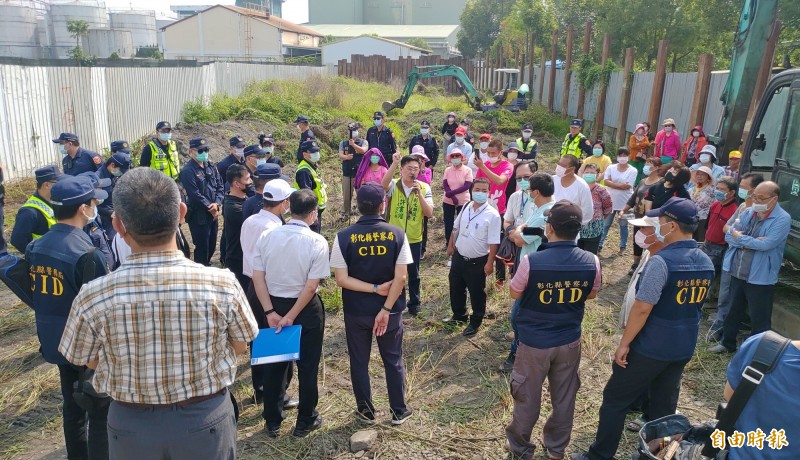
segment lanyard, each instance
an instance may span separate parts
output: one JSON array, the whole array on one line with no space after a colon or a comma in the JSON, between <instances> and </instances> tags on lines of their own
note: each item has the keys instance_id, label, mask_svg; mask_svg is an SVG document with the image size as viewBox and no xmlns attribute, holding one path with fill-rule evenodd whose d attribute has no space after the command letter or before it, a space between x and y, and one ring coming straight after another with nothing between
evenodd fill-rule
<instances>
[{"instance_id":1,"label":"lanyard","mask_svg":"<svg viewBox=\"0 0 800 460\"><path fill-rule=\"evenodd\" d=\"M470 214L466 217L468 218L467 230L472 221L482 214L485 209L486 209L487 205L483 205L483 206L478 213L473 216L469 217L472 213L472 208L468 208L468 214ZM476 227L477 229L477 225L476 223Z\"/></svg>"}]
</instances>

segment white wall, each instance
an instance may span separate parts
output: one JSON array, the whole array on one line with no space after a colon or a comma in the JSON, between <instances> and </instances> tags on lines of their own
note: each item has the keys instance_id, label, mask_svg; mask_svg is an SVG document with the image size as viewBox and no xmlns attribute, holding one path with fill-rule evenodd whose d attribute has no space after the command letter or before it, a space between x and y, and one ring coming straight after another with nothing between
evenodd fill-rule
<instances>
[{"instance_id":1,"label":"white wall","mask_svg":"<svg viewBox=\"0 0 800 460\"><path fill-rule=\"evenodd\" d=\"M328 44L322 46L322 64L326 65L330 64L335 65L339 60L344 59L350 60L351 55L362 55L366 56L375 55L382 55L391 60L397 59L400 57L407 57L418 58L422 55L422 51L365 36L352 39Z\"/></svg>"}]
</instances>

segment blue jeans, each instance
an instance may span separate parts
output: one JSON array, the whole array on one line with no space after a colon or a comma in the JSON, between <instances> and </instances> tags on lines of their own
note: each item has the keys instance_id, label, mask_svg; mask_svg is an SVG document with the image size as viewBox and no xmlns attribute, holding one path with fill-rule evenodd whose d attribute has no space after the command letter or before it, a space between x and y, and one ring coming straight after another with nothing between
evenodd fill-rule
<instances>
[{"instance_id":1,"label":"blue jeans","mask_svg":"<svg viewBox=\"0 0 800 460\"><path fill-rule=\"evenodd\" d=\"M602 235L600 239L599 246L600 250L604 247L604 243L610 229L613 224L616 213L616 210L610 214L604 219L604 226ZM620 231L620 249L624 249L627 247L628 233L628 221L625 219L619 219L618 223Z\"/></svg>"},{"instance_id":2,"label":"blue jeans","mask_svg":"<svg viewBox=\"0 0 800 460\"><path fill-rule=\"evenodd\" d=\"M714 331L722 329L725 319L731 309L730 288L731 277L730 272L722 270L720 277L720 284L718 296L718 304L716 316L710 329Z\"/></svg>"},{"instance_id":3,"label":"blue jeans","mask_svg":"<svg viewBox=\"0 0 800 460\"><path fill-rule=\"evenodd\" d=\"M520 308L522 298L515 300L511 310L510 317L510 323L514 332L514 339L511 346L511 353L515 355L519 344L519 337L518 329L516 323L516 316L518 315Z\"/></svg>"}]
</instances>

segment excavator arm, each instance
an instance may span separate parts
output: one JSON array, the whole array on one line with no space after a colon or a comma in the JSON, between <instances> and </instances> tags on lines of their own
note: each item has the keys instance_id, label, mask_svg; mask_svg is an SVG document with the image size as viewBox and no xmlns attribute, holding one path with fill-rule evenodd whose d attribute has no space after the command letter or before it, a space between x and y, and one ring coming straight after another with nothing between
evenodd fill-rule
<instances>
[{"instance_id":1,"label":"excavator arm","mask_svg":"<svg viewBox=\"0 0 800 460\"><path fill-rule=\"evenodd\" d=\"M455 78L458 86L466 98L469 105L477 110L482 110L481 99L477 91L464 71L461 67L450 65L436 65L432 66L424 66L414 67L412 71L408 74L403 92L399 98L393 102L389 101L384 102L382 106L384 112L388 113L395 108L404 108L415 88L419 80L429 78L451 76Z\"/></svg>"}]
</instances>

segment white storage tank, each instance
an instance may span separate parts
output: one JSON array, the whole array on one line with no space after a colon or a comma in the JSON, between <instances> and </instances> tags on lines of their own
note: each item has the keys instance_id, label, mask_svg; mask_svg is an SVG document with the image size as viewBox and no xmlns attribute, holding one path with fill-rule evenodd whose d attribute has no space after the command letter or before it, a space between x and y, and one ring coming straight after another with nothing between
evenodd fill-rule
<instances>
[{"instance_id":1,"label":"white storage tank","mask_svg":"<svg viewBox=\"0 0 800 460\"><path fill-rule=\"evenodd\" d=\"M130 58L135 54L135 50L132 44L132 36L130 31L122 29L104 28L99 29L90 29L88 36L83 39L82 46L87 53L98 58L109 58L112 54L116 52L120 58Z\"/></svg>"},{"instance_id":2,"label":"white storage tank","mask_svg":"<svg viewBox=\"0 0 800 460\"><path fill-rule=\"evenodd\" d=\"M130 31L134 48L137 49L143 47L156 47L158 44L155 13L154 11L140 10L130 10L126 11L112 12L109 14L110 20L110 26L115 29L121 29Z\"/></svg>"},{"instance_id":3,"label":"white storage tank","mask_svg":"<svg viewBox=\"0 0 800 460\"><path fill-rule=\"evenodd\" d=\"M54 51L55 57L60 58L68 58L67 52L76 46L76 42L75 38L71 37L67 28L68 21L73 20L82 20L86 21L91 29L108 28L108 18L106 9L104 5L97 2L82 1L59 4L51 4L48 15L50 23L50 34Z\"/></svg>"},{"instance_id":4,"label":"white storage tank","mask_svg":"<svg viewBox=\"0 0 800 460\"><path fill-rule=\"evenodd\" d=\"M34 59L39 57L36 11L31 7L6 3L0 3L0 56Z\"/></svg>"}]
</instances>

